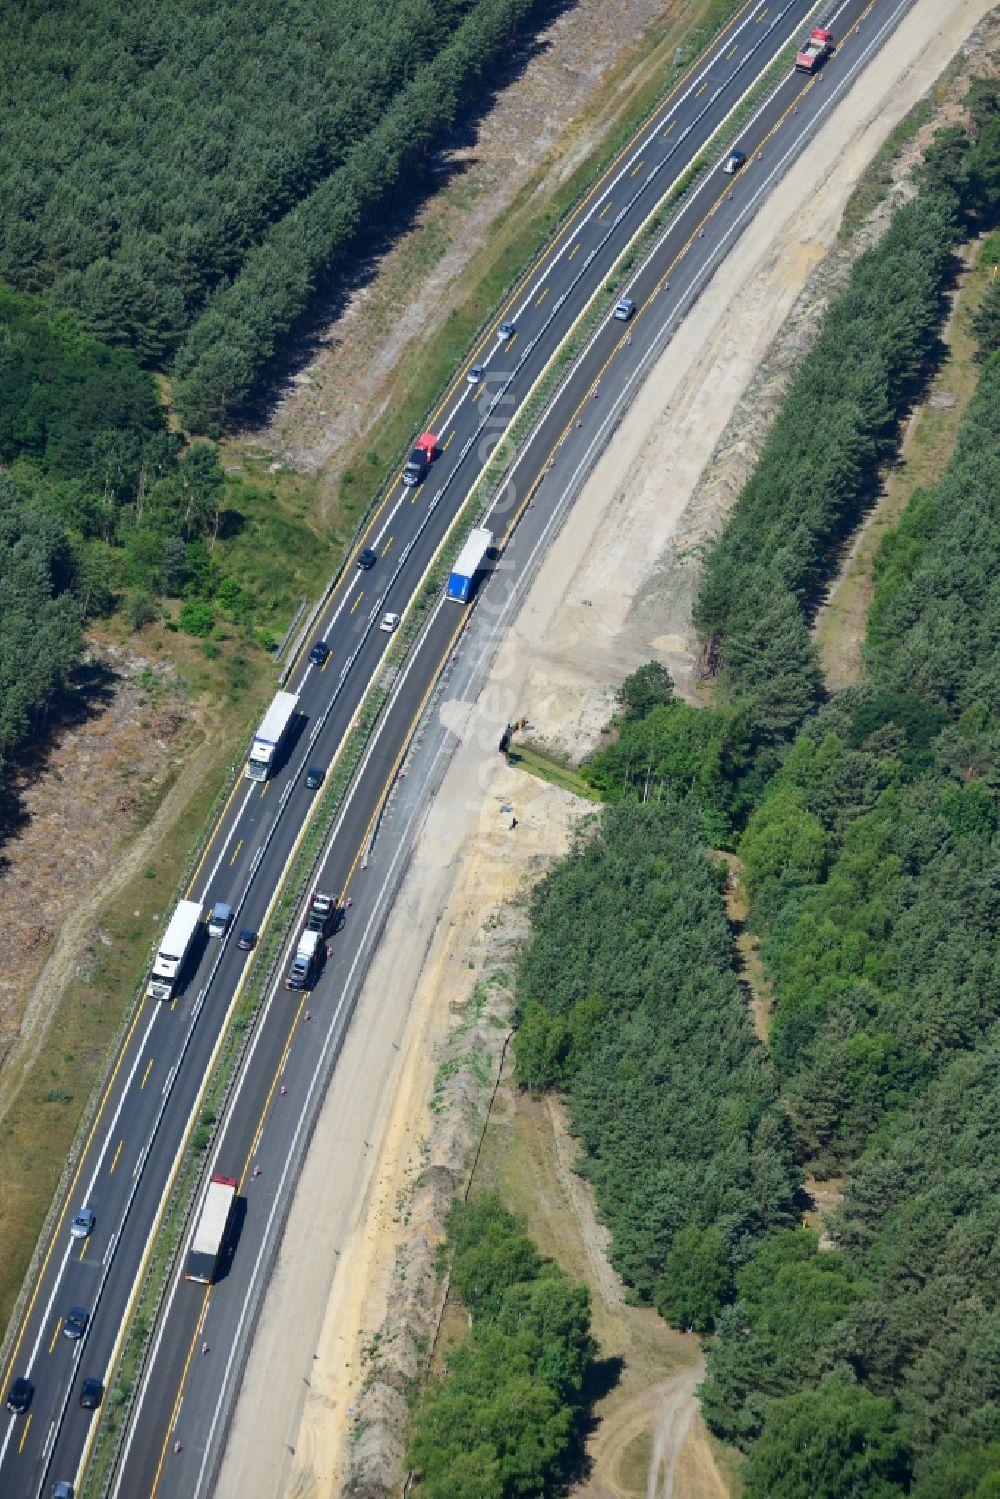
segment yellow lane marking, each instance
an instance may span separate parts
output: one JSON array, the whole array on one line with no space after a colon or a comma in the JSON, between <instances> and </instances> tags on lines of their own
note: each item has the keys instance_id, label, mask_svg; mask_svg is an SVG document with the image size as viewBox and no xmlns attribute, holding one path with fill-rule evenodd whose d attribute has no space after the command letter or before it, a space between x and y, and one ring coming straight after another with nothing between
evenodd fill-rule
<instances>
[{"instance_id":1,"label":"yellow lane marking","mask_svg":"<svg viewBox=\"0 0 1000 1499\"><path fill-rule=\"evenodd\" d=\"M270 782L269 780L265 780L263 784L261 789L260 796L262 799L266 795L269 788Z\"/></svg>"},{"instance_id":2,"label":"yellow lane marking","mask_svg":"<svg viewBox=\"0 0 1000 1499\"><path fill-rule=\"evenodd\" d=\"M739 45L737 42L730 50L726 55L725 60L730 60L736 53L739 49Z\"/></svg>"},{"instance_id":3,"label":"yellow lane marking","mask_svg":"<svg viewBox=\"0 0 1000 1499\"><path fill-rule=\"evenodd\" d=\"M109 1170L109 1174L113 1173L116 1167L123 1145L123 1139L120 1139L114 1154Z\"/></svg>"},{"instance_id":4,"label":"yellow lane marking","mask_svg":"<svg viewBox=\"0 0 1000 1499\"><path fill-rule=\"evenodd\" d=\"M144 1279L151 1250L157 1236L165 1209L172 1193L181 1160L187 1148L208 1088L208 1083L227 1035L244 986L253 968L252 960L245 965L233 992L226 1018L205 1069L184 1136L180 1143L153 1222L111 1355L111 1369L116 1368L122 1342L130 1322L135 1301ZM333 774L344 754L360 715L360 703L351 718L329 766L328 774ZM320 799L310 802L310 808L294 840L290 854L290 861L299 850L320 805ZM284 888L286 873L283 873L272 895L260 927L259 938L263 939ZM98 1424L88 1422L88 1433L78 1469L85 1473ZM176 1420L186 1368L171 1419L171 1424ZM205 1309L203 1305L199 1326L203 1323ZM153 1493L158 1482L158 1476L154 1480Z\"/></svg>"},{"instance_id":5,"label":"yellow lane marking","mask_svg":"<svg viewBox=\"0 0 1000 1499\"><path fill-rule=\"evenodd\" d=\"M496 544L498 551L502 552L527 507L531 502L550 465L569 432L574 426L580 414L589 404L594 392L612 362L630 335L625 332L582 396L550 450L548 460L542 466L537 477L522 498L503 535ZM645 315L657 293L667 284L671 275L700 235L704 227L729 195L728 185L719 194L661 276L633 322ZM812 78L776 121L750 158L757 157L785 120L796 110L803 95L815 85L816 79ZM845 38L855 31L877 1L872 1L854 24L845 34Z\"/></svg>"},{"instance_id":6,"label":"yellow lane marking","mask_svg":"<svg viewBox=\"0 0 1000 1499\"><path fill-rule=\"evenodd\" d=\"M81 1244L80 1252L77 1258L81 1261L84 1259L87 1247L87 1241L85 1238Z\"/></svg>"},{"instance_id":7,"label":"yellow lane marking","mask_svg":"<svg viewBox=\"0 0 1000 1499\"><path fill-rule=\"evenodd\" d=\"M768 10L765 6L759 13L756 18L758 25L765 18L768 13Z\"/></svg>"},{"instance_id":8,"label":"yellow lane marking","mask_svg":"<svg viewBox=\"0 0 1000 1499\"><path fill-rule=\"evenodd\" d=\"M414 731L444 665L451 653L466 621L467 611L463 611L431 677L402 742L359 844L341 893L343 900L383 803L391 788L407 750ZM648 304L665 283L683 257L698 238L702 229L728 195L728 187L722 190L656 284L645 308L639 311L638 317L643 316ZM587 405L611 362L630 335L623 331L621 340L606 361L576 407L550 450L549 459L555 455L580 413ZM542 466L536 479L522 499L496 547L502 552L548 470L547 463ZM764 144L796 107L798 100L791 103L766 137Z\"/></svg>"},{"instance_id":9,"label":"yellow lane marking","mask_svg":"<svg viewBox=\"0 0 1000 1499\"><path fill-rule=\"evenodd\" d=\"M633 169L629 176L634 177L642 168L644 159L640 159Z\"/></svg>"},{"instance_id":10,"label":"yellow lane marking","mask_svg":"<svg viewBox=\"0 0 1000 1499\"><path fill-rule=\"evenodd\" d=\"M206 1314L211 1287L207 1285L204 1290L202 1306L185 1362L178 1388L178 1393L172 1409L150 1493L155 1494L160 1478L170 1436L174 1428L184 1387L194 1350L200 1337Z\"/></svg>"},{"instance_id":11,"label":"yellow lane marking","mask_svg":"<svg viewBox=\"0 0 1000 1499\"><path fill-rule=\"evenodd\" d=\"M193 873L185 894L186 898L190 898L199 875L210 850L214 843L219 831L222 826L230 805L243 780L241 775L235 782L228 796L210 837Z\"/></svg>"},{"instance_id":12,"label":"yellow lane marking","mask_svg":"<svg viewBox=\"0 0 1000 1499\"><path fill-rule=\"evenodd\" d=\"M62 1210L53 1229L52 1237L38 1273L33 1291L24 1313L18 1335L14 1343L3 1381L4 1389L9 1384L15 1362L53 1250L62 1227L70 1202L73 1198L91 1146L135 1029L146 1003L145 995L136 1011L123 1042L89 1134L80 1154L75 1172L69 1185Z\"/></svg>"},{"instance_id":13,"label":"yellow lane marking","mask_svg":"<svg viewBox=\"0 0 1000 1499\"><path fill-rule=\"evenodd\" d=\"M550 288L546 285L534 304L536 307L542 304L549 292Z\"/></svg>"},{"instance_id":14,"label":"yellow lane marking","mask_svg":"<svg viewBox=\"0 0 1000 1499\"><path fill-rule=\"evenodd\" d=\"M640 125L587 194L578 208L578 222L586 215L591 204L634 147L637 141L648 126L646 122ZM530 280L537 279L540 270L547 267L557 252L562 236L558 236L527 269L514 289L501 315L510 311L519 299ZM195 869L187 892L189 896L204 862L213 846L232 798L240 783L236 781ZM389 487L371 516L363 535L358 540L355 556L366 546L392 496L394 485ZM429 421L429 430L434 430L438 420L452 399L462 380L461 372L448 387ZM677 81L661 106L662 111L666 111L687 83L701 60L700 54ZM310 643L305 639L289 668L288 677L292 677ZM754 0L747 0L731 19L730 25L735 27ZM668 134L677 123L674 119L663 133ZM547 286L538 299L536 306L548 292ZM410 503L415 505L418 497L415 491ZM758 17L758 21L766 14L765 10ZM402 471L396 477L397 484Z\"/></svg>"},{"instance_id":15,"label":"yellow lane marking","mask_svg":"<svg viewBox=\"0 0 1000 1499\"><path fill-rule=\"evenodd\" d=\"M129 1325L134 1304L146 1272L150 1251L160 1227L163 1214L173 1189L180 1163L197 1122L198 1113L203 1103L210 1078L227 1034L242 991L251 971L252 964L248 962L239 978L231 1000L225 1024L220 1032L202 1078L199 1094L193 1106L188 1125L175 1157L175 1161L161 1197L159 1206L129 1298L116 1343L111 1355L113 1368L116 1364L123 1337ZM176 1419L190 1362L190 1355L184 1369L164 1442L164 1447L150 1493L154 1494L159 1481L167 1441ZM345 752L360 715L361 707L359 703L346 728L328 769L328 776L333 774ZM320 804L319 798L310 804L310 809L293 842L286 871L299 849ZM283 890L286 876L284 872L273 893L260 928L259 941L263 938ZM85 1446L78 1469L85 1473L90 1450L98 1424L90 1422ZM206 1287L206 1299L199 1318L198 1332L203 1324L209 1291Z\"/></svg>"},{"instance_id":16,"label":"yellow lane marking","mask_svg":"<svg viewBox=\"0 0 1000 1499\"><path fill-rule=\"evenodd\" d=\"M359 607L363 597L363 591L358 593L358 595L353 604L350 613L353 615Z\"/></svg>"},{"instance_id":17,"label":"yellow lane marking","mask_svg":"<svg viewBox=\"0 0 1000 1499\"><path fill-rule=\"evenodd\" d=\"M242 1195L247 1174L258 1145L269 1110L306 1002L309 996L308 991L303 991L295 1014L290 1024L287 1038L259 1118L250 1149L240 1174L237 1192ZM199 1343L207 1310L210 1287L206 1287L201 1312L187 1353L172 1410L164 1438L154 1480L150 1492L151 1497L156 1492L168 1446L172 1435L194 1352Z\"/></svg>"},{"instance_id":18,"label":"yellow lane marking","mask_svg":"<svg viewBox=\"0 0 1000 1499\"><path fill-rule=\"evenodd\" d=\"M240 1173L238 1192L242 1194L246 1177L257 1149L272 1102L287 1060L288 1053L307 1000L309 996L309 991L303 991L290 1025L288 1035L276 1068L255 1129L250 1148Z\"/></svg>"},{"instance_id":19,"label":"yellow lane marking","mask_svg":"<svg viewBox=\"0 0 1000 1499\"><path fill-rule=\"evenodd\" d=\"M383 557L387 554L393 542L393 537L391 534L386 541L382 549L382 553Z\"/></svg>"},{"instance_id":20,"label":"yellow lane marking","mask_svg":"<svg viewBox=\"0 0 1000 1499\"><path fill-rule=\"evenodd\" d=\"M150 1073L154 1064L154 1059L150 1058L145 1070L143 1076L140 1086L140 1090L144 1089Z\"/></svg>"},{"instance_id":21,"label":"yellow lane marking","mask_svg":"<svg viewBox=\"0 0 1000 1499\"><path fill-rule=\"evenodd\" d=\"M19 1454L23 1452L32 1418L31 1412L26 1419L24 1427L18 1449Z\"/></svg>"},{"instance_id":22,"label":"yellow lane marking","mask_svg":"<svg viewBox=\"0 0 1000 1499\"><path fill-rule=\"evenodd\" d=\"M702 83L702 84L695 92L694 97L698 97L704 92L708 85L708 79Z\"/></svg>"},{"instance_id":23,"label":"yellow lane marking","mask_svg":"<svg viewBox=\"0 0 1000 1499\"><path fill-rule=\"evenodd\" d=\"M676 126L677 122L676 118L673 118L662 134L663 139L670 134Z\"/></svg>"},{"instance_id":24,"label":"yellow lane marking","mask_svg":"<svg viewBox=\"0 0 1000 1499\"><path fill-rule=\"evenodd\" d=\"M345 891L356 869L371 830L378 814L378 810L385 796L390 788L407 749L414 729L436 684L436 680L445 662L452 651L465 622L467 612L463 610L456 623L455 629L443 652L438 665L415 713L408 729L407 734L404 738L402 746L387 777L381 794L376 803L376 809L373 813L366 828L365 833L359 844L354 860L348 873L347 879L344 886ZM162 1468L170 1433L173 1428L173 1423L176 1417L176 1413L182 1396L183 1389L195 1344L193 1339L182 1375L178 1390L177 1397L174 1406L169 1427L165 1438L151 1492L155 1492L159 1479ZM517 522L523 513L531 499L537 486L541 481L547 469L543 467L535 483L524 498L518 510L517 514L513 519L508 527L501 544L501 548L506 544ZM563 441L568 430L576 416L576 412L574 412L573 417L564 429L552 450L553 454ZM618 162L626 153L629 147L625 147L614 162L609 166L605 174L605 178L613 171ZM672 264L676 263L686 251L690 244L699 231L697 229L687 244ZM678 83L675 87L674 93L681 87L693 70L694 64L692 64L692 68L688 70L688 72ZM604 179L603 177L600 182L595 185L585 202L589 201L599 189ZM524 284L525 277L515 292L509 305L513 305L513 303ZM196 1340L204 1318L204 1306L197 1329L195 1337ZM387 496L373 517L374 522L389 497ZM435 415L436 417L442 409L451 392L449 391ZM741 10L737 15L741 15L749 6L752 0L748 0ZM721 199L721 197L706 216L706 219L711 216ZM547 287L537 301L541 301L548 289ZM365 539L370 535L371 527L369 527ZM582 400L577 410L586 403ZM589 389L587 393L587 398L590 397L591 392ZM416 501L416 494L414 494L413 503ZM673 128L673 121L668 130ZM208 1293L206 1288L206 1305ZM657 290L662 282L658 284ZM344 746L342 740L341 748ZM37 1296L37 1285L35 1294ZM734 22L738 17L734 17ZM790 113L790 109L785 113ZM613 352L611 357L615 357ZM297 1014L296 1020L299 1018ZM608 367L605 364L604 368ZM120 1060L117 1065L120 1065Z\"/></svg>"},{"instance_id":25,"label":"yellow lane marking","mask_svg":"<svg viewBox=\"0 0 1000 1499\"><path fill-rule=\"evenodd\" d=\"M431 694L467 620L468 610L464 609L460 612L451 636L447 642L414 714L402 739L400 748L384 782L383 787L375 801L375 806L361 838L340 894L340 902L344 901L349 886L385 800L391 789L410 744L414 732Z\"/></svg>"},{"instance_id":26,"label":"yellow lane marking","mask_svg":"<svg viewBox=\"0 0 1000 1499\"><path fill-rule=\"evenodd\" d=\"M442 448L442 452L446 450L454 439L456 435L456 429L453 428Z\"/></svg>"},{"instance_id":27,"label":"yellow lane marking","mask_svg":"<svg viewBox=\"0 0 1000 1499\"><path fill-rule=\"evenodd\" d=\"M332 652L325 657L325 658L321 667L321 672L325 672L332 658Z\"/></svg>"},{"instance_id":28,"label":"yellow lane marking","mask_svg":"<svg viewBox=\"0 0 1000 1499\"><path fill-rule=\"evenodd\" d=\"M567 260L571 260L574 258L575 254L579 252L581 245L579 240L574 247L570 252Z\"/></svg>"},{"instance_id":29,"label":"yellow lane marking","mask_svg":"<svg viewBox=\"0 0 1000 1499\"><path fill-rule=\"evenodd\" d=\"M515 332L506 343L505 347L508 349L512 347L517 338L517 332Z\"/></svg>"},{"instance_id":30,"label":"yellow lane marking","mask_svg":"<svg viewBox=\"0 0 1000 1499\"><path fill-rule=\"evenodd\" d=\"M239 852L243 845L244 841L242 837L238 842L233 852L230 862L230 868L234 865Z\"/></svg>"},{"instance_id":31,"label":"yellow lane marking","mask_svg":"<svg viewBox=\"0 0 1000 1499\"><path fill-rule=\"evenodd\" d=\"M60 1325L57 1320L55 1327L48 1349L49 1355L53 1352L59 1335Z\"/></svg>"},{"instance_id":32,"label":"yellow lane marking","mask_svg":"<svg viewBox=\"0 0 1000 1499\"><path fill-rule=\"evenodd\" d=\"M650 126L648 120L640 125L591 188L579 205L577 223L587 214L594 199L600 195L605 185L631 153L639 139ZM501 319L515 306L530 281L537 279L539 273L558 252L559 242L564 243L574 228L570 224L564 234L560 234L527 269L513 290L509 299L501 314ZM659 113L663 116L686 85L702 61L703 53L696 56L663 101ZM460 374L447 389L430 420L429 429L434 431L435 423L451 400L462 379ZM734 29L747 11L751 9L755 0L744 0L738 11L730 18L729 27ZM366 545L371 527L359 544ZM381 505L375 517L381 512Z\"/></svg>"}]
</instances>

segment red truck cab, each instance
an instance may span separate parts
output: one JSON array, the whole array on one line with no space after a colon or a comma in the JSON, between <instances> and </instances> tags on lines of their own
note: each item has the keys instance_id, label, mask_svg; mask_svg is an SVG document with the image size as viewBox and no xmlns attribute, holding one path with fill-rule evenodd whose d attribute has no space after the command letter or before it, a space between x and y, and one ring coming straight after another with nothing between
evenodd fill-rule
<instances>
[{"instance_id":1,"label":"red truck cab","mask_svg":"<svg viewBox=\"0 0 1000 1499\"><path fill-rule=\"evenodd\" d=\"M406 486L413 486L420 483L425 476L436 455L437 447L437 435L426 431L417 440L404 470L403 481Z\"/></svg>"},{"instance_id":2,"label":"red truck cab","mask_svg":"<svg viewBox=\"0 0 1000 1499\"><path fill-rule=\"evenodd\" d=\"M802 49L797 53L795 65L796 71L812 74L816 72L833 51L834 42L832 30L824 28L814 28L808 41Z\"/></svg>"}]
</instances>

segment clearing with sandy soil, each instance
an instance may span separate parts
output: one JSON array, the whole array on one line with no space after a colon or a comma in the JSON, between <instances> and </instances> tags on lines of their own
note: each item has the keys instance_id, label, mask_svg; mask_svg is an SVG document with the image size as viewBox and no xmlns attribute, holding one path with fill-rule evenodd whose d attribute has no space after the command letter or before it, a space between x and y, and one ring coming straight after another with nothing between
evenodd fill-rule
<instances>
[{"instance_id":1,"label":"clearing with sandy soil","mask_svg":"<svg viewBox=\"0 0 1000 1499\"><path fill-rule=\"evenodd\" d=\"M134 951L125 954L111 911L132 944L152 943L173 894L171 876L162 891L147 871L176 870L202 818L187 827L197 797L207 807L239 746L226 747L234 716L217 689L203 698L175 690L173 675L155 655L155 633L126 643L94 630L91 659L78 674L75 700L51 735L42 759L17 771L2 799L4 903L0 912L0 1124L13 1120L0 1142L11 1163L0 1191L0 1261L10 1272L0 1297L12 1303L24 1268L25 1243L34 1237L135 977ZM555 0L551 23L539 34L522 71L492 103L473 139L442 156L444 188L421 208L414 226L365 269L343 307L319 337L315 355L290 382L270 426L231 443L226 466L238 469L240 455L264 452L308 469L325 464L319 502L325 506L334 491L341 448L373 424L393 396L401 352L431 340L461 290L461 279L491 227L542 166L531 199L546 202L553 187L568 180L620 112L634 85L656 74L660 28L691 9L683 0L579 0L565 8ZM30 1153L10 1107L25 1086L38 1097L43 1127L32 1117ZM629 67L641 35L653 41ZM40 1161L37 1138L48 1138L50 1154Z\"/></svg>"},{"instance_id":2,"label":"clearing with sandy soil","mask_svg":"<svg viewBox=\"0 0 1000 1499\"><path fill-rule=\"evenodd\" d=\"M775 402L758 379L756 408L740 404L761 366L779 389L790 365L768 368L768 351L836 235L845 201L864 167L894 125L930 85L990 7L983 0L920 0L811 148L811 170L786 180L715 279L642 391L574 509L504 646L504 692L517 698L541 738L578 756L596 740L608 717L613 683L655 653L690 690L697 665L689 618L699 547L718 529L750 463ZM407 988L406 1027L382 1104L348 1238L332 1261L328 1247L307 1233L309 1180L338 1178L337 1124L350 1093L348 1070L337 1070L293 1213L293 1225L250 1362L218 1491L219 1499L276 1494L323 1496L341 1492L360 1449L366 1449L365 1475L355 1469L356 1492L383 1492L401 1452L401 1434L389 1432L385 1407L365 1407L365 1393L392 1390L392 1311L400 1312L400 1273L417 1227L428 1254L441 1236L440 1220L410 1218L413 1188L429 1197L428 1153L437 1149L428 1105L457 1012L466 1017L471 985L468 964L479 973L499 902L526 886L563 847L578 806L564 793L487 764L473 735L455 756L429 816L365 992L383 993L390 962L394 989ZM592 1474L580 1494L715 1499L733 1487L696 1415L697 1346L658 1324L669 1339L645 1388L628 1390L624 1375L597 1411L602 1418L591 1442ZM563 1240L569 1273L586 1277L595 1291L595 1327L607 1314L613 1329L601 1350L628 1342L624 1321L654 1315L623 1304L604 1259L600 1228L572 1170L571 1152L560 1164L552 1116L546 1125L555 1160L528 1219L542 1249L561 1211L575 1223L576 1259ZM308 1350L309 1392L293 1420L270 1426L260 1398L269 1364L292 1345ZM491 1123L530 1111L500 1086ZM323 1328L301 1279L331 1287ZM633 534L653 537L643 556L647 574L637 580ZM518 833L503 832L500 805L517 808ZM372 1455L370 1420L384 1428L381 1460ZM533 1158L541 1161L544 1131L537 1125ZM817 290L800 318L815 321ZM793 340L800 352L809 340L799 327ZM477 1139L472 1109L467 1145Z\"/></svg>"},{"instance_id":3,"label":"clearing with sandy soil","mask_svg":"<svg viewBox=\"0 0 1000 1499\"><path fill-rule=\"evenodd\" d=\"M608 119L655 66L665 67L654 46L669 23L686 23L692 6L679 0L578 0L570 6L553 6L554 18L538 37L526 66L493 100L468 140L443 153L439 166L444 189L420 208L412 229L399 235L379 259L376 277L362 267L341 308L318 338L315 353L283 391L270 421L233 445L235 450L264 451L300 470L324 468L323 492L330 494L342 451L373 423L398 392L397 366L411 342L427 345L439 332L461 290L463 273L529 179L536 178L530 198L544 204L602 138ZM634 54L635 65L617 76L615 65ZM642 35L648 39L639 53L635 44ZM596 114L592 106L597 94L602 101Z\"/></svg>"}]
</instances>

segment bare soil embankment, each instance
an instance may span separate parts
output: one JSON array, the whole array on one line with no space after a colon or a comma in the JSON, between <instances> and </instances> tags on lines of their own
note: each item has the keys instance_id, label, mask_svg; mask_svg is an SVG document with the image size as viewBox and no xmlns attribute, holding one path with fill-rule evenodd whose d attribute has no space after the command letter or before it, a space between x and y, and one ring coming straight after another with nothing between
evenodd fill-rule
<instances>
[{"instance_id":1,"label":"bare soil embankment","mask_svg":"<svg viewBox=\"0 0 1000 1499\"><path fill-rule=\"evenodd\" d=\"M416 1353L426 1358L441 1290L421 1270L441 1236L440 1213L458 1154L476 1144L482 1096L489 1097L488 1046L477 1031L475 1046L484 1077L453 1107L427 1109L455 1026L467 1025L475 982L490 970L489 933L507 921L500 907L563 850L572 820L584 810L565 794L484 760L475 737L457 751L420 843L365 993L406 995L407 1022L397 1065L387 1077L364 1171L349 1163L357 1186L351 1232L334 1256L320 1234L290 1234L251 1358L218 1491L219 1499L340 1494L355 1467L353 1493L380 1493L398 1482L402 1435L392 1424ZM653 653L666 660L680 683L692 687L695 658L689 615L700 547L720 526L750 464L789 369L806 346L821 287L799 304L811 273L833 245L846 198L875 150L990 8L983 0L920 0L810 149L810 171L795 173L781 185L676 337L592 476L505 644L503 690L516 696L539 736L577 755L595 741L608 716L612 684ZM730 1486L696 1413L697 1346L664 1328L672 1343L650 1359L649 1385L629 1392L624 1378L597 1408L591 1474L581 1493L655 1499L717 1499ZM562 1210L573 1220L577 1259L567 1267L589 1279L608 1324L603 1353L629 1342L623 1320L637 1309L622 1307L607 1270L594 1268L600 1228L568 1166L561 1182L556 1166L529 1217L544 1249L545 1227ZM293 1214L293 1222L321 1181L336 1196L346 1169L338 1128L356 1082L346 1067L335 1076ZM272 1420L265 1397L276 1362L297 1382L299 1350L308 1350L301 1372L308 1389L296 1419ZM768 353L797 302L800 321L780 360ZM325 1279L330 1289L325 1314L302 1290ZM499 1107L517 1118L518 1100L501 1085ZM514 806L520 823L512 832L502 805ZM741 404L759 370L756 403Z\"/></svg>"}]
</instances>

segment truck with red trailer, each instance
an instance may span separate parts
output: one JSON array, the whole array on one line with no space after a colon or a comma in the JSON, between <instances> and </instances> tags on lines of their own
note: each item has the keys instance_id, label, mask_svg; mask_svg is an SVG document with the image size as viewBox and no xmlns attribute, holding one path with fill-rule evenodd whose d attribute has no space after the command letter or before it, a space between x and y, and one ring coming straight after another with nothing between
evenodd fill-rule
<instances>
[{"instance_id":1,"label":"truck with red trailer","mask_svg":"<svg viewBox=\"0 0 1000 1499\"><path fill-rule=\"evenodd\" d=\"M426 475L436 455L437 447L437 435L426 431L417 440L403 473L403 482L408 488L418 485Z\"/></svg>"},{"instance_id":2,"label":"truck with red trailer","mask_svg":"<svg viewBox=\"0 0 1000 1499\"><path fill-rule=\"evenodd\" d=\"M336 899L331 893L317 889L312 896L307 915L306 930L319 933L324 939L331 934L337 917L337 906Z\"/></svg>"},{"instance_id":3,"label":"truck with red trailer","mask_svg":"<svg viewBox=\"0 0 1000 1499\"><path fill-rule=\"evenodd\" d=\"M815 73L832 53L834 45L833 33L828 29L819 27L813 29L809 39L797 54L795 65L796 71L811 74Z\"/></svg>"}]
</instances>

